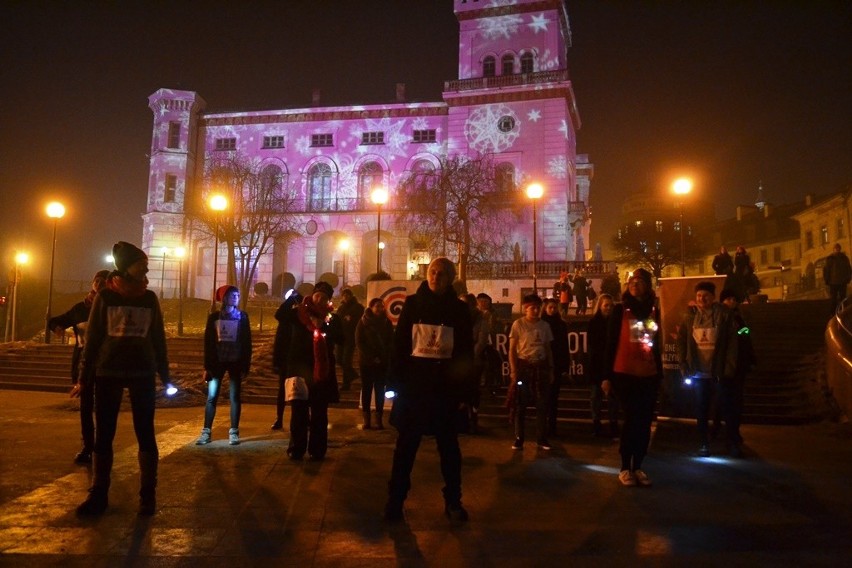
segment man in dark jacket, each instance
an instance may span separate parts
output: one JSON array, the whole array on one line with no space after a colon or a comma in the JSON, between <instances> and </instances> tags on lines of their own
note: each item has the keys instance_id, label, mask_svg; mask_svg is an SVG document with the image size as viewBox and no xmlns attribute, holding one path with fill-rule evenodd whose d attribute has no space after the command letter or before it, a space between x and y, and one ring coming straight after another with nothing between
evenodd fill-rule
<instances>
[{"instance_id":1,"label":"man in dark jacket","mask_svg":"<svg viewBox=\"0 0 852 568\"><path fill-rule=\"evenodd\" d=\"M343 343L340 349L340 360L342 371L342 385L341 390L349 390L352 382L358 375L353 365L353 360L355 349L355 333L357 325L364 313L364 306L359 302L350 289L346 288L341 293L341 302L337 309L336 313L340 321L343 333Z\"/></svg>"},{"instance_id":2,"label":"man in dark jacket","mask_svg":"<svg viewBox=\"0 0 852 568\"><path fill-rule=\"evenodd\" d=\"M852 277L852 267L849 259L841 250L840 244L835 244L834 248L834 252L827 257L823 273L825 283L829 289L829 294L832 304L832 310L836 310L837 306L846 298L848 285Z\"/></svg>"},{"instance_id":3,"label":"man in dark jacket","mask_svg":"<svg viewBox=\"0 0 852 568\"><path fill-rule=\"evenodd\" d=\"M410 476L423 434L435 434L445 485L443 492L446 515L453 521L467 521L468 515L461 503L461 454L458 442L456 418L460 405L468 401L477 387L473 363L473 333L470 313L466 304L458 299L451 285L456 275L453 263L448 258L437 258L430 263L427 272L427 280L421 284L416 293L407 297L400 315L395 333L389 384L397 393L392 414L392 424L399 430L389 485L389 497L384 512L385 520L398 521L403 519L403 503L410 488Z\"/></svg>"}]
</instances>

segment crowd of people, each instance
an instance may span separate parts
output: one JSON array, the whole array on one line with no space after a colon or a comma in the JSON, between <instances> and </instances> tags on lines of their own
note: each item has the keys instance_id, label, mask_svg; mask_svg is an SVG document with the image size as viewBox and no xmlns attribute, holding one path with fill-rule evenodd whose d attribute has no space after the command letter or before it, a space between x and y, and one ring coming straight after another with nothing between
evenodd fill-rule
<instances>
[{"instance_id":1,"label":"crowd of people","mask_svg":"<svg viewBox=\"0 0 852 568\"><path fill-rule=\"evenodd\" d=\"M509 323L499 321L487 293L458 295L454 290L455 266L448 258L437 258L429 264L425 280L405 302L394 327L381 297L371 298L364 309L350 289L343 289L338 309L333 310L333 286L320 281L306 297L291 292L279 306L272 364L280 379L273 430L283 430L284 409L290 405L288 458L323 460L328 452L328 407L340 399L336 366L341 363L344 390L360 378L362 430L385 429L386 393L394 392L389 421L397 430L384 516L389 521L402 519L415 459L424 435L434 436L440 457L446 516L464 522L469 516L462 504L460 431L477 432L481 393L507 387L507 413L514 431L513 451L524 450L527 408L535 408L535 438L537 450L548 451L557 432L560 387L570 378L571 359L566 304L579 297L584 305L596 293L582 274L562 276L551 299L534 294L523 296L521 316L508 327L507 378L493 337ZM163 319L156 294L147 289L147 255L134 245L119 241L113 249L116 271L96 273L86 299L49 323L57 333L73 327L76 339L72 396L79 396L83 446L74 461L92 464L93 475L88 497L77 509L79 515L99 515L107 508L117 416L124 389L128 389L139 448L140 514L155 513L158 452L153 426L156 375L170 387ZM620 483L626 486L651 486L651 479L643 469L662 373L659 307L650 273L640 268L631 274L621 297L600 293L587 324L587 367L593 436L619 437ZM755 362L747 327L737 307L741 297L739 289L725 288L716 303L716 286L708 281L695 285L695 297L678 329L677 345L683 378L694 384L699 455L710 456L710 435L724 420L730 455L742 456L740 426L745 375ZM241 385L252 364L251 327L247 313L240 309L240 290L229 284L215 291L218 308L210 311L204 335L204 378L208 392L198 446L210 444L220 390L226 373L229 379L230 411L229 445L240 445ZM736 272L737 261L721 259L718 270ZM587 310L578 303L577 315Z\"/></svg>"}]
</instances>

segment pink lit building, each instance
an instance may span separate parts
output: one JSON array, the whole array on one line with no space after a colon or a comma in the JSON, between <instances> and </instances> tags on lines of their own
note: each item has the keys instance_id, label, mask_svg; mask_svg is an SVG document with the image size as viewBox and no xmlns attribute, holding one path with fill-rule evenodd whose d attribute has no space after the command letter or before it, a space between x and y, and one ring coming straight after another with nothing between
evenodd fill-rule
<instances>
[{"instance_id":1,"label":"pink lit building","mask_svg":"<svg viewBox=\"0 0 852 568\"><path fill-rule=\"evenodd\" d=\"M376 271L377 211L369 196L376 184L387 187L391 198L381 211L382 268L396 279L410 279L429 256L413 248L408 230L394 224L394 190L399 181L412 172L438 168L442 156L490 154L499 171L510 177L518 187L533 179L547 188L538 206L537 256L540 261L581 261L589 257L589 188L593 169L586 156L576 154L576 132L581 126L566 61L571 35L564 0L454 0L460 29L458 79L446 81L441 102L406 103L403 85L398 85L395 104L300 108L245 112L208 113L199 93L161 88L148 98L154 117L147 209L143 219L143 248L150 253L152 274L158 275L162 247L184 246L187 250L188 296L209 297L213 281L213 238L190 215L194 204L202 203L211 189L203 180L207 164L225 155L238 154L250 159L264 175L294 192L294 231L276 241L259 260L255 282L265 282L278 295L283 273L294 274L297 283L315 281L325 272L343 273L343 254L337 243L349 239L345 281L352 286ZM507 228L512 245L522 260L533 260L533 227L531 210L515 226ZM166 298L177 288L178 263L161 261ZM226 249L220 244L217 281L224 282Z\"/></svg>"}]
</instances>

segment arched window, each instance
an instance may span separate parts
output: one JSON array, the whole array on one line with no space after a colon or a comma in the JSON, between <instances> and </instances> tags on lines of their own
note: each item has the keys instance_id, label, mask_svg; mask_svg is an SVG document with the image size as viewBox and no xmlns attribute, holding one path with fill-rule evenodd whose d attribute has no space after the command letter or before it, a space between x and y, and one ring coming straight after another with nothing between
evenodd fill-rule
<instances>
[{"instance_id":1,"label":"arched window","mask_svg":"<svg viewBox=\"0 0 852 568\"><path fill-rule=\"evenodd\" d=\"M521 57L520 61L521 67L521 73L532 73L534 70L534 55L530 52L525 52Z\"/></svg>"},{"instance_id":2,"label":"arched window","mask_svg":"<svg viewBox=\"0 0 852 568\"><path fill-rule=\"evenodd\" d=\"M308 175L308 206L309 210L317 211L328 210L331 208L332 195L331 191L332 171L330 165L323 163L318 163L310 168Z\"/></svg>"},{"instance_id":3,"label":"arched window","mask_svg":"<svg viewBox=\"0 0 852 568\"><path fill-rule=\"evenodd\" d=\"M285 187L286 176L282 168L277 165L271 164L266 166L261 170L260 177L260 185L259 206L268 207L273 210L284 210Z\"/></svg>"},{"instance_id":4,"label":"arched window","mask_svg":"<svg viewBox=\"0 0 852 568\"><path fill-rule=\"evenodd\" d=\"M494 77L496 73L496 59L492 56L486 56L483 61L483 77Z\"/></svg>"},{"instance_id":5,"label":"arched window","mask_svg":"<svg viewBox=\"0 0 852 568\"><path fill-rule=\"evenodd\" d=\"M371 194L373 189L381 185L383 181L383 171L381 167L377 162L371 161L362 165L358 173L358 198L361 209L371 207L370 202Z\"/></svg>"},{"instance_id":6,"label":"arched window","mask_svg":"<svg viewBox=\"0 0 852 568\"><path fill-rule=\"evenodd\" d=\"M503 56L501 61L502 65L502 75L511 75L515 73L514 69L515 59L513 54L507 54Z\"/></svg>"},{"instance_id":7,"label":"arched window","mask_svg":"<svg viewBox=\"0 0 852 568\"><path fill-rule=\"evenodd\" d=\"M502 192L509 192L515 190L515 169L513 164L504 162L497 165L495 169L495 186L497 191Z\"/></svg>"},{"instance_id":8,"label":"arched window","mask_svg":"<svg viewBox=\"0 0 852 568\"><path fill-rule=\"evenodd\" d=\"M421 159L415 162L411 168L412 174L416 181L416 186L431 187L434 182L435 172L435 166L429 160Z\"/></svg>"}]
</instances>

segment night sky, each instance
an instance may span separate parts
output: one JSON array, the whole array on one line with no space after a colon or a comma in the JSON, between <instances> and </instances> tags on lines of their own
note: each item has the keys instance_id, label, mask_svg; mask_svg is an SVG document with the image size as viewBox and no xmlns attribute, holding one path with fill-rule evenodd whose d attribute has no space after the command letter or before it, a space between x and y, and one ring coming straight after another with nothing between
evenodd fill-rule
<instances>
[{"instance_id":1,"label":"night sky","mask_svg":"<svg viewBox=\"0 0 852 568\"><path fill-rule=\"evenodd\" d=\"M146 98L160 87L197 90L213 112L310 106L312 88L322 89L322 105L392 102L396 82L405 82L410 101L439 101L444 81L457 77L457 25L450 0L302 0L173 2L3 2L0 6L0 94L0 255L0 282L5 277L15 249L29 250L34 258L29 270L48 275L51 224L42 211L49 198L63 199L69 212L59 223L56 280L84 280L106 264L103 258L117 239L141 242L141 217L145 209L152 117ZM778 203L841 190L852 182L852 3L841 1L711 1L703 2L586 0L568 2L574 45L569 51L569 68L582 119L577 148L594 162L592 242L608 243L624 196L639 190L666 191L671 178L685 172L696 177L699 196L716 201L718 218L732 218L737 203L754 203L761 179L767 200Z\"/></svg>"}]
</instances>

